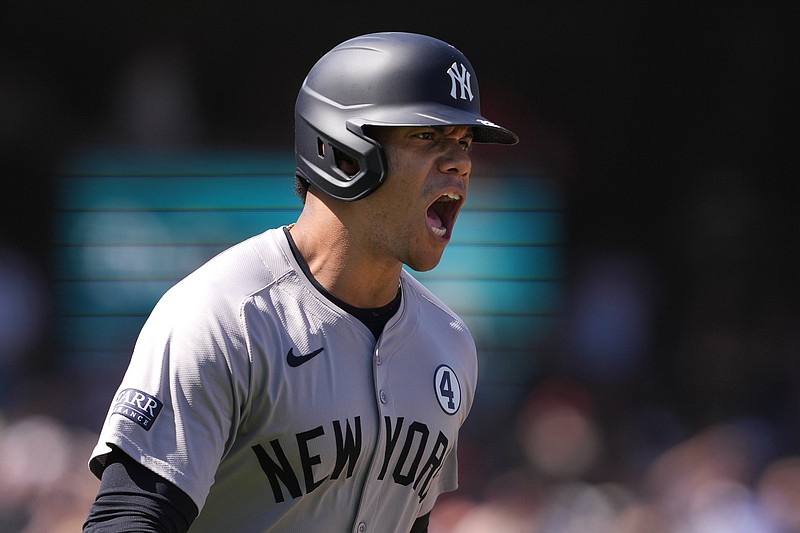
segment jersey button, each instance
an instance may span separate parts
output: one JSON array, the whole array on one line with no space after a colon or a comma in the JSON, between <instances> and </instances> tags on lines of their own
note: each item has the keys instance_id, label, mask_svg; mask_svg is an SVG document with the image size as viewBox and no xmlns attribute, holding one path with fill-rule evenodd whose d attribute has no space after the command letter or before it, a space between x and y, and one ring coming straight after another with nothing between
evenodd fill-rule
<instances>
[{"instance_id":1,"label":"jersey button","mask_svg":"<svg viewBox=\"0 0 800 533\"><path fill-rule=\"evenodd\" d=\"M364 522L360 522L357 527L357 532L360 533L364 533L366 530L366 525Z\"/></svg>"},{"instance_id":2,"label":"jersey button","mask_svg":"<svg viewBox=\"0 0 800 533\"><path fill-rule=\"evenodd\" d=\"M386 404L388 400L388 397L385 391L383 390L381 390L379 394L380 399L381 403Z\"/></svg>"}]
</instances>

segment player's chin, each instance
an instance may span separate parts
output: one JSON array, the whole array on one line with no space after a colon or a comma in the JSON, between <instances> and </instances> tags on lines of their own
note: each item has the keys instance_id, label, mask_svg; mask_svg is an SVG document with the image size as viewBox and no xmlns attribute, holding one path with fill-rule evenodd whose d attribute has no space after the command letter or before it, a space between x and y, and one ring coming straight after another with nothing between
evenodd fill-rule
<instances>
[{"instance_id":1,"label":"player's chin","mask_svg":"<svg viewBox=\"0 0 800 533\"><path fill-rule=\"evenodd\" d=\"M404 263L410 268L418 272L425 272L434 269L440 262L444 249L444 243L440 246L433 247L424 253L417 253L407 261Z\"/></svg>"}]
</instances>

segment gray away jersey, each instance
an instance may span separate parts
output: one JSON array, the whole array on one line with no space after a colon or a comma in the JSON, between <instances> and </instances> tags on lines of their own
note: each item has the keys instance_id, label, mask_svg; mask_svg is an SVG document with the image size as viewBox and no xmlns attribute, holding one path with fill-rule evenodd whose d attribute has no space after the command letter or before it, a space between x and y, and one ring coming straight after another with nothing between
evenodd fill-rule
<instances>
[{"instance_id":1,"label":"gray away jersey","mask_svg":"<svg viewBox=\"0 0 800 533\"><path fill-rule=\"evenodd\" d=\"M190 532L238 532L305 531L407 533L416 518L429 512L439 494L457 488L456 447L458 432L472 405L477 376L475 343L461 319L404 270L401 277L402 304L377 341L362 323L325 298L303 274L280 227L251 238L218 255L170 289L157 304L139 335L128 369L115 395L89 466L98 476L110 444L118 447L151 470L177 485L191 497L201 511Z\"/></svg>"}]
</instances>

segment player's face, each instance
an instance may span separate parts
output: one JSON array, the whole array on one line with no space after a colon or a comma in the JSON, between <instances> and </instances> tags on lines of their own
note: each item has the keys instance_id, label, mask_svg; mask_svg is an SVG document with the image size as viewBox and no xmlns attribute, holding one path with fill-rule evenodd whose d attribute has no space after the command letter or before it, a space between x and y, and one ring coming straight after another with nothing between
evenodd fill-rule
<instances>
[{"instance_id":1,"label":"player's face","mask_svg":"<svg viewBox=\"0 0 800 533\"><path fill-rule=\"evenodd\" d=\"M368 213L372 247L383 257L396 259L417 271L430 270L438 264L445 247L450 239L457 216L466 198L471 166L469 151L472 140L471 127L401 127L381 128L376 137L383 147L387 156L388 172L386 180L375 192L359 201Z\"/></svg>"}]
</instances>

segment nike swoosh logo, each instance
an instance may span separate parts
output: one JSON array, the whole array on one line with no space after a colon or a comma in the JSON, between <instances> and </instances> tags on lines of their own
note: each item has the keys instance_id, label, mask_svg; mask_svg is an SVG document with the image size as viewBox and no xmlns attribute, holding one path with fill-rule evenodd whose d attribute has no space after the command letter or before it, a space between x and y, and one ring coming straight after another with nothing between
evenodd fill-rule
<instances>
[{"instance_id":1,"label":"nike swoosh logo","mask_svg":"<svg viewBox=\"0 0 800 533\"><path fill-rule=\"evenodd\" d=\"M299 355L294 355L292 347L288 352L286 358L288 365L293 368L297 367L312 359L313 358L324 350L324 347L323 347L307 354Z\"/></svg>"}]
</instances>

